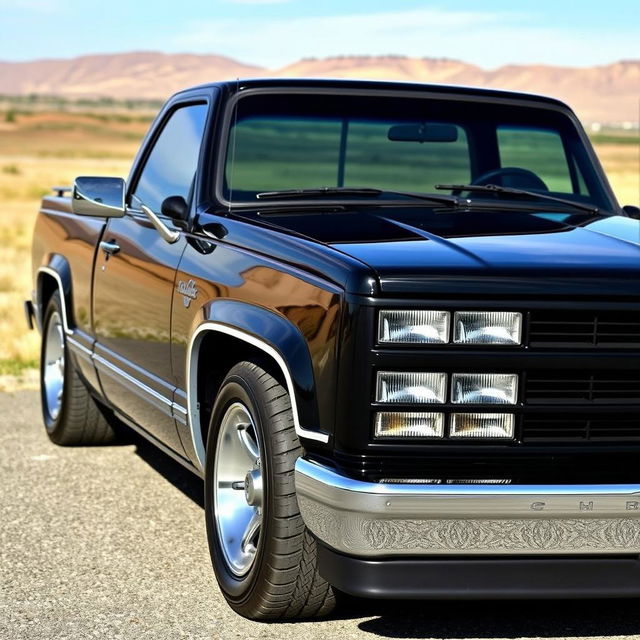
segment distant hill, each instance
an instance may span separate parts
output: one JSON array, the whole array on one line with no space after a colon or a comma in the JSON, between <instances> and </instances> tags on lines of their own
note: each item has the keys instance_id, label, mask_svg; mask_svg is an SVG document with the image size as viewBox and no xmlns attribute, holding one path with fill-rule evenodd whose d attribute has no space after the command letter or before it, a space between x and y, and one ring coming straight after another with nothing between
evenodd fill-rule
<instances>
[{"instance_id":1,"label":"distant hill","mask_svg":"<svg viewBox=\"0 0 640 640\"><path fill-rule=\"evenodd\" d=\"M69 97L164 98L181 88L206 82L239 77L275 76L290 77L326 77L380 79L469 85L500 88L552 95L570 103L584 122L638 122L640 107L640 60L621 61L607 65L582 68L559 67L544 65L507 65L494 70L488 70L457 60L392 56L347 56L322 59L305 59L280 69L267 69L246 64L219 55L169 54L153 52L134 52L122 54L84 56L71 59L57 59L22 62L0 62L0 93L13 95L36 94L53 94Z\"/></svg>"},{"instance_id":2,"label":"distant hill","mask_svg":"<svg viewBox=\"0 0 640 640\"><path fill-rule=\"evenodd\" d=\"M11 95L39 94L58 95L73 98L106 96L116 98L165 98L179 89L221 79L262 75L264 70L256 66L245 65L226 57L215 55L168 54L155 52L134 52L125 54L91 55L68 59L47 59L24 62L0 62L0 93Z\"/></svg>"}]
</instances>

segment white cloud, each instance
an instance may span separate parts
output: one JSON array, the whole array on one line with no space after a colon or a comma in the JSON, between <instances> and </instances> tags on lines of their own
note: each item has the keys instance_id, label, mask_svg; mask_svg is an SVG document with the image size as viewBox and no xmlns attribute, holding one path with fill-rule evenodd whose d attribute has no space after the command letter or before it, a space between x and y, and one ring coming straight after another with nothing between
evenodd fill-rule
<instances>
[{"instance_id":1,"label":"white cloud","mask_svg":"<svg viewBox=\"0 0 640 640\"><path fill-rule=\"evenodd\" d=\"M398 54L416 57L446 57L463 60L488 68L507 63L530 63L534 62L583 66L625 58L637 58L636 41L627 46L619 32L601 30L598 34L577 34L567 29L531 26L532 21L525 13L507 12L458 11L434 8L425 9L320 17L238 20L228 18L189 24L172 42L173 47L201 52L218 53L274 69L305 57L324 57L336 55L367 55Z\"/></svg>"}]
</instances>

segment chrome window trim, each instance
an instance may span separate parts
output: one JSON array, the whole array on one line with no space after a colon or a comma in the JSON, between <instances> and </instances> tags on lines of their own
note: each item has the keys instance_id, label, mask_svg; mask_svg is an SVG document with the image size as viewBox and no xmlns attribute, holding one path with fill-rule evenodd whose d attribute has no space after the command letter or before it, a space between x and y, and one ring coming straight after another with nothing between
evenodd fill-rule
<instances>
[{"instance_id":1,"label":"chrome window trim","mask_svg":"<svg viewBox=\"0 0 640 640\"><path fill-rule=\"evenodd\" d=\"M290 397L292 412L296 434L300 437L327 443L329 439L328 434L306 429L300 424L293 380L286 362L277 350L267 343L260 339L243 331L215 321L207 321L198 326L191 338L187 355L187 394L188 412L187 419L191 433L194 450L200 467L204 470L205 454L205 449L200 426L200 413L197 398L198 381L197 376L198 351L203 335L207 332L214 331L228 335L244 341L263 351L273 358L282 371Z\"/></svg>"}]
</instances>

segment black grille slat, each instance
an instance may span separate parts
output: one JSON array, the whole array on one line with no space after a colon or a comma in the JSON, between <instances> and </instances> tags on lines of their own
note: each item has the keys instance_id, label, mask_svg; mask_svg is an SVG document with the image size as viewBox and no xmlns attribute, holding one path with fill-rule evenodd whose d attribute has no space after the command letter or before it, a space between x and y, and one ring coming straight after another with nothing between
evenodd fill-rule
<instances>
[{"instance_id":1,"label":"black grille slat","mask_svg":"<svg viewBox=\"0 0 640 640\"><path fill-rule=\"evenodd\" d=\"M640 441L640 370L608 371L536 370L527 372L524 393L525 407L531 408L523 415L522 428L522 443L550 443L611 442ZM549 410L557 406L555 413Z\"/></svg>"},{"instance_id":2,"label":"black grille slat","mask_svg":"<svg viewBox=\"0 0 640 640\"><path fill-rule=\"evenodd\" d=\"M522 440L526 443L549 442L557 443L566 442L586 442L636 441L640 440L640 411L630 414L612 413L608 415L578 414L573 414L568 418L553 413L535 414L526 415L523 420L523 427Z\"/></svg>"},{"instance_id":3,"label":"black grille slat","mask_svg":"<svg viewBox=\"0 0 640 640\"><path fill-rule=\"evenodd\" d=\"M640 312L627 310L602 312L579 310L554 311L548 310L536 310L531 313L529 336L529 345L533 347L554 346L604 348L640 348ZM566 317L570 314L571 318Z\"/></svg>"},{"instance_id":4,"label":"black grille slat","mask_svg":"<svg viewBox=\"0 0 640 640\"><path fill-rule=\"evenodd\" d=\"M597 372L579 372L537 371L528 373L525 394L525 402L530 405L553 404L622 404L626 405L633 404L640 405L640 371L627 371L623 373Z\"/></svg>"}]
</instances>

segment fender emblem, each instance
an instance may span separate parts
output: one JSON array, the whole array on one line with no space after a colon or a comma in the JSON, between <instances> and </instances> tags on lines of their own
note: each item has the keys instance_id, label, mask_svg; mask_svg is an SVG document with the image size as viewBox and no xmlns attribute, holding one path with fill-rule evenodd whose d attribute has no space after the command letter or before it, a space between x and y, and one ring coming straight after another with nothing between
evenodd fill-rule
<instances>
[{"instance_id":1,"label":"fender emblem","mask_svg":"<svg viewBox=\"0 0 640 640\"><path fill-rule=\"evenodd\" d=\"M183 297L183 303L185 308L188 308L192 299L195 300L198 294L198 291L194 280L190 280L187 282L179 281L178 286L178 291Z\"/></svg>"}]
</instances>

